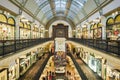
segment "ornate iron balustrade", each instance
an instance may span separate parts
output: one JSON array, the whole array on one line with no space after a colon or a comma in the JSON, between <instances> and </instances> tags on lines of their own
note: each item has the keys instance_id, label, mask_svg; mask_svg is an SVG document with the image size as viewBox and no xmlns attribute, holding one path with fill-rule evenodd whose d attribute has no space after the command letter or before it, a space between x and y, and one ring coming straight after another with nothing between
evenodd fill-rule
<instances>
[{"instance_id":1,"label":"ornate iron balustrade","mask_svg":"<svg viewBox=\"0 0 120 80\"><path fill-rule=\"evenodd\" d=\"M17 51L25 48L30 47L37 45L41 43L43 43L52 39L48 38L39 38L37 39L27 39L13 40L0 40L0 56L5 56L3 55L9 54L13 52L15 53Z\"/></svg>"},{"instance_id":2,"label":"ornate iron balustrade","mask_svg":"<svg viewBox=\"0 0 120 80\"><path fill-rule=\"evenodd\" d=\"M93 39L86 39L72 38L67 39L69 40L80 43L81 44L91 47L96 48L96 49L105 51L111 53L115 54L119 56L120 56L120 40L99 40L95 39L97 40Z\"/></svg>"}]
</instances>

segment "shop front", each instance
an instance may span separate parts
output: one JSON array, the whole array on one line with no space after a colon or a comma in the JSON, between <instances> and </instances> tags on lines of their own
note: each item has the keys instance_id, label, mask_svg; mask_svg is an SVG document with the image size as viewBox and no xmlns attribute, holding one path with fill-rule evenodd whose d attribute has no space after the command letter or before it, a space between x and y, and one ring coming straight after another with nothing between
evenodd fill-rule
<instances>
[{"instance_id":1,"label":"shop front","mask_svg":"<svg viewBox=\"0 0 120 80\"><path fill-rule=\"evenodd\" d=\"M38 47L40 48L37 48L38 55L37 55L40 60L44 54L44 48L42 47Z\"/></svg>"},{"instance_id":2,"label":"shop front","mask_svg":"<svg viewBox=\"0 0 120 80\"><path fill-rule=\"evenodd\" d=\"M82 34L81 38L87 39L88 37L88 28L86 27L85 26L82 30Z\"/></svg>"},{"instance_id":3,"label":"shop front","mask_svg":"<svg viewBox=\"0 0 120 80\"><path fill-rule=\"evenodd\" d=\"M88 52L83 52L83 58L82 58L87 65L88 63L88 54L89 56Z\"/></svg>"},{"instance_id":4,"label":"shop front","mask_svg":"<svg viewBox=\"0 0 120 80\"><path fill-rule=\"evenodd\" d=\"M96 23L93 25L91 25L90 30L90 38L93 39L102 39L102 23L98 22L100 23Z\"/></svg>"},{"instance_id":5,"label":"shop front","mask_svg":"<svg viewBox=\"0 0 120 80\"><path fill-rule=\"evenodd\" d=\"M14 33L15 35L14 31L15 33L14 28L15 30L15 21L13 17L8 17L7 19L7 16L1 13L0 14L0 40L11 40L12 39L13 40L15 36Z\"/></svg>"},{"instance_id":6,"label":"shop front","mask_svg":"<svg viewBox=\"0 0 120 80\"><path fill-rule=\"evenodd\" d=\"M9 76L9 80L15 80L19 78L19 59L15 59L17 60L11 62L9 66L8 74Z\"/></svg>"},{"instance_id":7,"label":"shop front","mask_svg":"<svg viewBox=\"0 0 120 80\"><path fill-rule=\"evenodd\" d=\"M97 58L96 61L96 63L97 67L95 68L97 68L96 71L99 76L102 76L102 59L101 58Z\"/></svg>"},{"instance_id":8,"label":"shop front","mask_svg":"<svg viewBox=\"0 0 120 80\"><path fill-rule=\"evenodd\" d=\"M20 62L20 75L24 74L28 69L30 66L30 56L24 55L19 58Z\"/></svg>"},{"instance_id":9,"label":"shop front","mask_svg":"<svg viewBox=\"0 0 120 80\"><path fill-rule=\"evenodd\" d=\"M33 40L35 38L39 38L40 34L39 29L37 25L34 25L33 30Z\"/></svg>"},{"instance_id":10,"label":"shop front","mask_svg":"<svg viewBox=\"0 0 120 80\"><path fill-rule=\"evenodd\" d=\"M89 57L89 59L88 62L89 60L88 65L89 67L100 76L101 76L102 72L102 63L101 59L97 58L96 59L94 54L90 54Z\"/></svg>"},{"instance_id":11,"label":"shop front","mask_svg":"<svg viewBox=\"0 0 120 80\"><path fill-rule=\"evenodd\" d=\"M0 80L8 80L8 75L7 72L8 74L8 69L6 68L0 68Z\"/></svg>"},{"instance_id":12,"label":"shop front","mask_svg":"<svg viewBox=\"0 0 120 80\"><path fill-rule=\"evenodd\" d=\"M117 14L115 18L111 17L108 18L106 22L106 27L107 25L106 29L107 35L107 39L112 40L119 40L120 38L120 14L118 14L118 16Z\"/></svg>"},{"instance_id":13,"label":"shop front","mask_svg":"<svg viewBox=\"0 0 120 80\"><path fill-rule=\"evenodd\" d=\"M37 59L37 55L39 53L37 51L33 51L32 53L31 51L31 64L35 63Z\"/></svg>"},{"instance_id":14,"label":"shop front","mask_svg":"<svg viewBox=\"0 0 120 80\"><path fill-rule=\"evenodd\" d=\"M20 28L20 39L30 39L31 37L31 33L30 35L31 29L31 28L30 24L24 22L20 22L19 24Z\"/></svg>"},{"instance_id":15,"label":"shop front","mask_svg":"<svg viewBox=\"0 0 120 80\"><path fill-rule=\"evenodd\" d=\"M81 28L78 27L76 30L77 30L76 38L81 38L81 34L82 34Z\"/></svg>"},{"instance_id":16,"label":"shop front","mask_svg":"<svg viewBox=\"0 0 120 80\"><path fill-rule=\"evenodd\" d=\"M106 76L106 80L120 80L120 70L118 69L114 69L109 62L108 64L107 62L107 71L105 72L107 72Z\"/></svg>"},{"instance_id":17,"label":"shop front","mask_svg":"<svg viewBox=\"0 0 120 80\"><path fill-rule=\"evenodd\" d=\"M96 61L94 54L90 54L89 56L89 60L88 65L95 73L97 68Z\"/></svg>"},{"instance_id":18,"label":"shop front","mask_svg":"<svg viewBox=\"0 0 120 80\"><path fill-rule=\"evenodd\" d=\"M102 39L102 23L100 21L97 25L97 39Z\"/></svg>"}]
</instances>

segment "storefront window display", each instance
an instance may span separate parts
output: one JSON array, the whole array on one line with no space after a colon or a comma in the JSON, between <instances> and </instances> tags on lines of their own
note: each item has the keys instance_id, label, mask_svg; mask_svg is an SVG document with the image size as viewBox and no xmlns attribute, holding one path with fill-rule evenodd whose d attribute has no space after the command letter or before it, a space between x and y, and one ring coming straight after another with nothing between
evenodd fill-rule
<instances>
[{"instance_id":1,"label":"storefront window display","mask_svg":"<svg viewBox=\"0 0 120 80\"><path fill-rule=\"evenodd\" d=\"M120 80L120 70L116 69L114 69L108 65L107 68L107 75L106 80Z\"/></svg>"},{"instance_id":2,"label":"storefront window display","mask_svg":"<svg viewBox=\"0 0 120 80\"><path fill-rule=\"evenodd\" d=\"M109 17L111 18L108 18L106 23L107 27L106 29L107 35L107 39L114 40L119 40L120 38L120 14L118 14L115 18Z\"/></svg>"},{"instance_id":3,"label":"storefront window display","mask_svg":"<svg viewBox=\"0 0 120 80\"><path fill-rule=\"evenodd\" d=\"M101 59L97 58L99 59L96 59L97 63L96 62L97 66L96 64L97 68L96 70L98 71L96 71L99 76L101 76L101 75L102 70L101 72L102 68L101 70L102 66L101 62L102 64Z\"/></svg>"},{"instance_id":4,"label":"storefront window display","mask_svg":"<svg viewBox=\"0 0 120 80\"><path fill-rule=\"evenodd\" d=\"M89 56L88 60L89 58L88 63L89 67L100 76L101 76L102 72L102 62L101 58L96 58L94 54L89 54Z\"/></svg>"},{"instance_id":5,"label":"storefront window display","mask_svg":"<svg viewBox=\"0 0 120 80\"><path fill-rule=\"evenodd\" d=\"M31 54L31 63L32 63L36 62L37 58L36 56L37 54L36 50L35 52L34 50Z\"/></svg>"},{"instance_id":6,"label":"storefront window display","mask_svg":"<svg viewBox=\"0 0 120 80\"><path fill-rule=\"evenodd\" d=\"M84 27L82 30L82 35L84 39L87 39L88 37L88 32L87 27Z\"/></svg>"},{"instance_id":7,"label":"storefront window display","mask_svg":"<svg viewBox=\"0 0 120 80\"><path fill-rule=\"evenodd\" d=\"M13 41L14 37L14 31L15 25L15 21L13 17L9 17L7 20L7 17L5 15L0 13L0 40L11 40L12 39Z\"/></svg>"},{"instance_id":8,"label":"storefront window display","mask_svg":"<svg viewBox=\"0 0 120 80\"><path fill-rule=\"evenodd\" d=\"M7 72L8 74L8 69L6 68L0 68L0 80L8 80L8 75Z\"/></svg>"},{"instance_id":9,"label":"storefront window display","mask_svg":"<svg viewBox=\"0 0 120 80\"><path fill-rule=\"evenodd\" d=\"M117 40L120 40L120 14L115 17L115 22L116 26L114 30L115 30L114 33L115 36L117 36Z\"/></svg>"},{"instance_id":10,"label":"storefront window display","mask_svg":"<svg viewBox=\"0 0 120 80\"><path fill-rule=\"evenodd\" d=\"M94 24L93 36L93 39L97 39L97 24Z\"/></svg>"},{"instance_id":11,"label":"storefront window display","mask_svg":"<svg viewBox=\"0 0 120 80\"><path fill-rule=\"evenodd\" d=\"M81 28L77 28L77 38L81 38L82 34Z\"/></svg>"},{"instance_id":12,"label":"storefront window display","mask_svg":"<svg viewBox=\"0 0 120 80\"><path fill-rule=\"evenodd\" d=\"M21 57L20 60L20 75L24 74L28 68L29 68L31 64L31 60L29 59L31 59L29 54L29 56L27 55L25 55Z\"/></svg>"},{"instance_id":13,"label":"storefront window display","mask_svg":"<svg viewBox=\"0 0 120 80\"><path fill-rule=\"evenodd\" d=\"M98 39L102 39L102 23L99 22L97 25L97 37Z\"/></svg>"},{"instance_id":14,"label":"storefront window display","mask_svg":"<svg viewBox=\"0 0 120 80\"><path fill-rule=\"evenodd\" d=\"M18 60L11 62L9 66L9 80L16 79L19 77L19 65L16 61Z\"/></svg>"},{"instance_id":15,"label":"storefront window display","mask_svg":"<svg viewBox=\"0 0 120 80\"><path fill-rule=\"evenodd\" d=\"M22 23L24 22L20 22L19 24L20 28L20 39L30 39L30 35L31 29L30 23L26 22Z\"/></svg>"},{"instance_id":16,"label":"storefront window display","mask_svg":"<svg viewBox=\"0 0 120 80\"><path fill-rule=\"evenodd\" d=\"M44 52L43 47L39 47L41 48L37 48L37 52L38 52L37 56L40 60L42 57Z\"/></svg>"},{"instance_id":17,"label":"storefront window display","mask_svg":"<svg viewBox=\"0 0 120 80\"><path fill-rule=\"evenodd\" d=\"M7 33L6 29L7 30L6 26L7 22L7 18L4 14L0 14L0 40L4 40L6 37L6 31Z\"/></svg>"},{"instance_id":18,"label":"storefront window display","mask_svg":"<svg viewBox=\"0 0 120 80\"><path fill-rule=\"evenodd\" d=\"M40 38L43 38L44 36L44 28L40 28L40 32L39 30L40 34Z\"/></svg>"},{"instance_id":19,"label":"storefront window display","mask_svg":"<svg viewBox=\"0 0 120 80\"><path fill-rule=\"evenodd\" d=\"M95 72L98 70L96 70L97 68L96 67L97 63L96 65L96 60L94 54L90 54L89 57L89 63L88 64L91 69Z\"/></svg>"},{"instance_id":20,"label":"storefront window display","mask_svg":"<svg viewBox=\"0 0 120 80\"><path fill-rule=\"evenodd\" d=\"M93 35L94 25L91 25L90 30L90 38L93 39Z\"/></svg>"},{"instance_id":21,"label":"storefront window display","mask_svg":"<svg viewBox=\"0 0 120 80\"><path fill-rule=\"evenodd\" d=\"M40 35L39 29L37 25L34 25L33 30L33 38L39 38L39 33Z\"/></svg>"},{"instance_id":22,"label":"storefront window display","mask_svg":"<svg viewBox=\"0 0 120 80\"><path fill-rule=\"evenodd\" d=\"M99 23L96 24L96 23L93 25L91 25L90 31L91 29L90 34L92 36L89 36L93 39L101 39L102 37L102 25L99 21Z\"/></svg>"}]
</instances>

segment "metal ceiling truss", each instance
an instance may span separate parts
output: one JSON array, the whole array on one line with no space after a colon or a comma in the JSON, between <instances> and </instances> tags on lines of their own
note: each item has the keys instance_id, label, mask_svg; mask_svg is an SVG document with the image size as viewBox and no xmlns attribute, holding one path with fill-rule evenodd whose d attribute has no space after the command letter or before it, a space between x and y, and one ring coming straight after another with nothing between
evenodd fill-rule
<instances>
[{"instance_id":1,"label":"metal ceiling truss","mask_svg":"<svg viewBox=\"0 0 120 80\"><path fill-rule=\"evenodd\" d=\"M48 1L46 1L41 5L39 5L39 6L35 12L34 14L36 17L41 10L43 8L48 4ZM42 7L41 8L41 6L42 6Z\"/></svg>"},{"instance_id":2,"label":"metal ceiling truss","mask_svg":"<svg viewBox=\"0 0 120 80\"><path fill-rule=\"evenodd\" d=\"M25 6L28 0L22 0L22 2L23 8Z\"/></svg>"},{"instance_id":3,"label":"metal ceiling truss","mask_svg":"<svg viewBox=\"0 0 120 80\"><path fill-rule=\"evenodd\" d=\"M20 4L17 0L8 0L17 6L18 7L29 15L34 19L35 19L40 22L44 27L46 25L39 19L31 12Z\"/></svg>"},{"instance_id":4,"label":"metal ceiling truss","mask_svg":"<svg viewBox=\"0 0 120 80\"><path fill-rule=\"evenodd\" d=\"M67 16L70 9L70 8L72 1L73 0L69 0L66 5L66 9L64 13L65 15L66 16Z\"/></svg>"},{"instance_id":5,"label":"metal ceiling truss","mask_svg":"<svg viewBox=\"0 0 120 80\"><path fill-rule=\"evenodd\" d=\"M84 21L92 15L101 9L108 4L114 0L106 0L102 3L96 8L88 14L86 15L88 16L86 16L80 20L79 21L76 25L76 26L80 24L80 23Z\"/></svg>"},{"instance_id":6,"label":"metal ceiling truss","mask_svg":"<svg viewBox=\"0 0 120 80\"><path fill-rule=\"evenodd\" d=\"M46 15L50 15L48 14L52 11L50 10L46 12L42 18L42 20L48 16ZM52 16L53 16L53 15L52 14Z\"/></svg>"},{"instance_id":7,"label":"metal ceiling truss","mask_svg":"<svg viewBox=\"0 0 120 80\"><path fill-rule=\"evenodd\" d=\"M51 8L53 15L54 17L56 14L55 9L55 5L54 0L49 0L49 1Z\"/></svg>"}]
</instances>

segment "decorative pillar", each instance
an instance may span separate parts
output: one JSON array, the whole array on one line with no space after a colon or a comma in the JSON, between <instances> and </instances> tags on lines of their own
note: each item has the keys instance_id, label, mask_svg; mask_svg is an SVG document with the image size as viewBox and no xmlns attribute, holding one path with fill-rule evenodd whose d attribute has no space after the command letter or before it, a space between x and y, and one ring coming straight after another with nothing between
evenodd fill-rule
<instances>
[{"instance_id":1,"label":"decorative pillar","mask_svg":"<svg viewBox=\"0 0 120 80\"><path fill-rule=\"evenodd\" d=\"M42 32L42 36L40 37L45 38L45 32L47 31L49 33L48 30L45 30L45 27ZM47 35L49 36L49 34ZM47 38L48 38L48 37L47 36Z\"/></svg>"},{"instance_id":2,"label":"decorative pillar","mask_svg":"<svg viewBox=\"0 0 120 80\"><path fill-rule=\"evenodd\" d=\"M88 29L88 39L92 38L91 37L90 28L90 24L86 27L88 27L87 31Z\"/></svg>"},{"instance_id":3,"label":"decorative pillar","mask_svg":"<svg viewBox=\"0 0 120 80\"><path fill-rule=\"evenodd\" d=\"M34 23L31 23L31 28L30 35L30 39L33 39L33 31Z\"/></svg>"},{"instance_id":4,"label":"decorative pillar","mask_svg":"<svg viewBox=\"0 0 120 80\"><path fill-rule=\"evenodd\" d=\"M20 39L20 30L19 25L20 19L20 15L18 15L15 20L16 20L15 29L15 39Z\"/></svg>"},{"instance_id":5,"label":"decorative pillar","mask_svg":"<svg viewBox=\"0 0 120 80\"><path fill-rule=\"evenodd\" d=\"M39 25L38 30L38 38L41 38L40 27Z\"/></svg>"},{"instance_id":6,"label":"decorative pillar","mask_svg":"<svg viewBox=\"0 0 120 80\"><path fill-rule=\"evenodd\" d=\"M103 26L102 27L102 39L105 40L106 40L106 17L102 16L101 18L101 22Z\"/></svg>"},{"instance_id":7,"label":"decorative pillar","mask_svg":"<svg viewBox=\"0 0 120 80\"><path fill-rule=\"evenodd\" d=\"M48 38L49 37L49 33L48 30L45 30L44 34L44 38Z\"/></svg>"}]
</instances>

